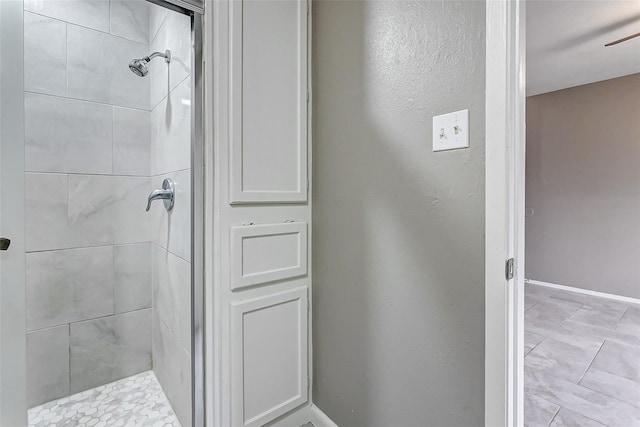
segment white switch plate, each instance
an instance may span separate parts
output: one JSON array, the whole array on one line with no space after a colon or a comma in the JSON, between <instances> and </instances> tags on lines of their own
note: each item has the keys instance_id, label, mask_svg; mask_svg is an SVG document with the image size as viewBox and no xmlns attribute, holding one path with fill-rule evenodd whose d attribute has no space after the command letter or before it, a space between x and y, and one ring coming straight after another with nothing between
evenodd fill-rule
<instances>
[{"instance_id":1,"label":"white switch plate","mask_svg":"<svg viewBox=\"0 0 640 427\"><path fill-rule=\"evenodd\" d=\"M433 151L451 150L469 147L469 110L467 109L433 117Z\"/></svg>"}]
</instances>

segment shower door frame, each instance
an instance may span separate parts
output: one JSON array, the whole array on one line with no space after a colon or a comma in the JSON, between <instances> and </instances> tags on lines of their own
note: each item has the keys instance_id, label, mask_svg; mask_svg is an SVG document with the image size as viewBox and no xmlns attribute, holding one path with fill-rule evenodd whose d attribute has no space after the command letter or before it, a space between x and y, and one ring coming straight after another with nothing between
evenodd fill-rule
<instances>
[{"instance_id":1,"label":"shower door frame","mask_svg":"<svg viewBox=\"0 0 640 427\"><path fill-rule=\"evenodd\" d=\"M191 141L191 257L191 326L192 426L203 427L205 423L204 317L205 313L204 290L204 255L205 249L204 196L204 155L205 151L204 100L203 21L204 17L203 2L199 0L146 0L166 8L191 17L191 30ZM10 68L3 67L2 71L13 70L0 77L0 87L2 91L2 105L13 107L3 109L0 122L3 126L0 136L8 141L0 141L0 148L12 148L1 153L11 158L2 163L20 165L21 173L17 167L3 172L3 177L13 178L10 199L17 205L12 207L11 223L5 221L11 230L1 230L12 237L11 252L24 252L24 238L22 208L24 201L23 174L24 176L23 159L19 153L24 152L23 81L23 66L24 54L22 50L23 31L23 0L0 1L0 20L3 24L0 45L0 64L19 64ZM0 375L3 385L11 386L11 393L0 393L0 423L8 422L12 425L27 425L25 347L26 330L25 326L26 312L22 310L22 316L15 310L24 306L19 299L1 300L0 311L1 331L11 331L10 335L24 337L18 342L0 333L0 345L7 344L3 351L6 356L0 359ZM3 270L1 280L10 280L12 287L21 287L24 295L24 257L13 256ZM0 283L3 289L7 288L7 283ZM19 263L14 259L23 259ZM22 197L22 204L17 199ZM23 319L16 322L16 317ZM9 391L3 387L1 391Z\"/></svg>"},{"instance_id":2,"label":"shower door frame","mask_svg":"<svg viewBox=\"0 0 640 427\"><path fill-rule=\"evenodd\" d=\"M204 160L205 156L204 137L204 97L203 28L203 14L194 11L191 16L192 63L191 86L191 197L192 202L191 213L192 222L191 233L192 248L191 253L191 287L192 345L191 349L192 377L192 426L197 427L204 427L206 418L205 413L205 362L204 358L205 352L204 332L205 312L204 288L205 238L204 208L205 204L204 179Z\"/></svg>"},{"instance_id":3,"label":"shower door frame","mask_svg":"<svg viewBox=\"0 0 640 427\"><path fill-rule=\"evenodd\" d=\"M198 0L146 0L168 9L191 17L191 133L191 271L191 381L192 427L204 427L206 419L205 412L205 361L204 322L205 318L204 281L205 224L204 161L205 155L204 134L204 99L205 95L203 49L204 34L203 30L204 8L197 6Z\"/></svg>"},{"instance_id":4,"label":"shower door frame","mask_svg":"<svg viewBox=\"0 0 640 427\"><path fill-rule=\"evenodd\" d=\"M24 85L23 20L24 8L22 0L0 0L0 217L0 235L11 239L11 245L8 250L0 253L0 426L16 426L27 423L26 378L26 335L24 225Z\"/></svg>"}]
</instances>

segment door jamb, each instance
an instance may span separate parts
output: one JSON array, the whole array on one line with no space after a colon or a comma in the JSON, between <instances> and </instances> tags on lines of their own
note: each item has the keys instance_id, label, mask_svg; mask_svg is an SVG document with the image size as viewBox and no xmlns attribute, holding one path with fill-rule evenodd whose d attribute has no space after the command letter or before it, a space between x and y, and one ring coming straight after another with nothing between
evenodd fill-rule
<instances>
[{"instance_id":1,"label":"door jamb","mask_svg":"<svg viewBox=\"0 0 640 427\"><path fill-rule=\"evenodd\" d=\"M525 0L488 0L486 4L486 100L485 241L485 426L523 426L523 409L524 386L523 380L524 237L525 99ZM505 278L505 261L513 257L516 261L516 271L512 281Z\"/></svg>"}]
</instances>

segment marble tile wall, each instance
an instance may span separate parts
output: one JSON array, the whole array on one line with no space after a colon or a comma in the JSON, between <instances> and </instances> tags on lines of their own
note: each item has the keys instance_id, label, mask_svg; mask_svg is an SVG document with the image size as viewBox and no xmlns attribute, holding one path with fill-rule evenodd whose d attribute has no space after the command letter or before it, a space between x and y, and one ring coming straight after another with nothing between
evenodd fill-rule
<instances>
[{"instance_id":1,"label":"marble tile wall","mask_svg":"<svg viewBox=\"0 0 640 427\"><path fill-rule=\"evenodd\" d=\"M72 323L70 327L70 391L75 393L105 384L105 378L113 378L118 379L151 369L151 309L144 309L82 322Z\"/></svg>"},{"instance_id":2,"label":"marble tile wall","mask_svg":"<svg viewBox=\"0 0 640 427\"><path fill-rule=\"evenodd\" d=\"M172 50L172 62L168 65L159 61L151 64L150 70L151 146L151 187L159 187L165 178L173 179L176 186L175 206L170 214L159 205L152 207L151 234L154 243L153 262L153 369L178 418L183 425L191 425L191 265L191 221L190 94L190 22L188 17L152 5L150 16L151 49L159 51Z\"/></svg>"},{"instance_id":3,"label":"marble tile wall","mask_svg":"<svg viewBox=\"0 0 640 427\"><path fill-rule=\"evenodd\" d=\"M145 213L146 197L156 183L151 178L151 138L150 79L135 76L128 68L129 60L150 54L150 3L140 0L25 0L25 172L28 357L28 400L32 406L151 369L152 365L152 275L153 243L151 215Z\"/></svg>"},{"instance_id":4,"label":"marble tile wall","mask_svg":"<svg viewBox=\"0 0 640 427\"><path fill-rule=\"evenodd\" d=\"M152 109L191 74L191 42L190 35L191 29L190 18L184 15L169 11L159 9L155 6L150 13L152 17L156 12L160 17L150 19L156 23L164 18L151 42L151 51L163 51L170 49L172 56L170 66L160 61L151 62L149 75L151 80L150 99L150 105Z\"/></svg>"},{"instance_id":5,"label":"marble tile wall","mask_svg":"<svg viewBox=\"0 0 640 427\"><path fill-rule=\"evenodd\" d=\"M190 426L192 417L191 410L191 355L176 340L172 333L163 321L159 317L154 311L153 320L153 370L182 426Z\"/></svg>"},{"instance_id":6,"label":"marble tile wall","mask_svg":"<svg viewBox=\"0 0 640 427\"><path fill-rule=\"evenodd\" d=\"M27 372L27 384L30 407L38 404L35 402L45 402L51 400L51 396L65 396L70 393L69 382L69 325L64 325L36 331L27 334L27 352L30 359L29 368Z\"/></svg>"}]
</instances>

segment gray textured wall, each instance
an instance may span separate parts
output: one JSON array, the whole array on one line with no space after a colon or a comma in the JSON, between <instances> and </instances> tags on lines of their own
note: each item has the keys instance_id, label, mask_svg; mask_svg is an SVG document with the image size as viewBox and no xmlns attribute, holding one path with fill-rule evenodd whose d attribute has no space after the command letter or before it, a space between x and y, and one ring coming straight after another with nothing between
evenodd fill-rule
<instances>
[{"instance_id":1,"label":"gray textured wall","mask_svg":"<svg viewBox=\"0 0 640 427\"><path fill-rule=\"evenodd\" d=\"M425 1L315 1L313 16L314 131L313 246L314 280L314 402L342 427L476 426L483 425L484 349L484 154L485 2ZM431 153L431 116L469 107L471 124L469 150Z\"/></svg>"},{"instance_id":2,"label":"gray textured wall","mask_svg":"<svg viewBox=\"0 0 640 427\"><path fill-rule=\"evenodd\" d=\"M526 278L632 297L640 299L640 180L640 73L629 76L532 97L527 100L527 165L526 204L536 212L526 220Z\"/></svg>"}]
</instances>

